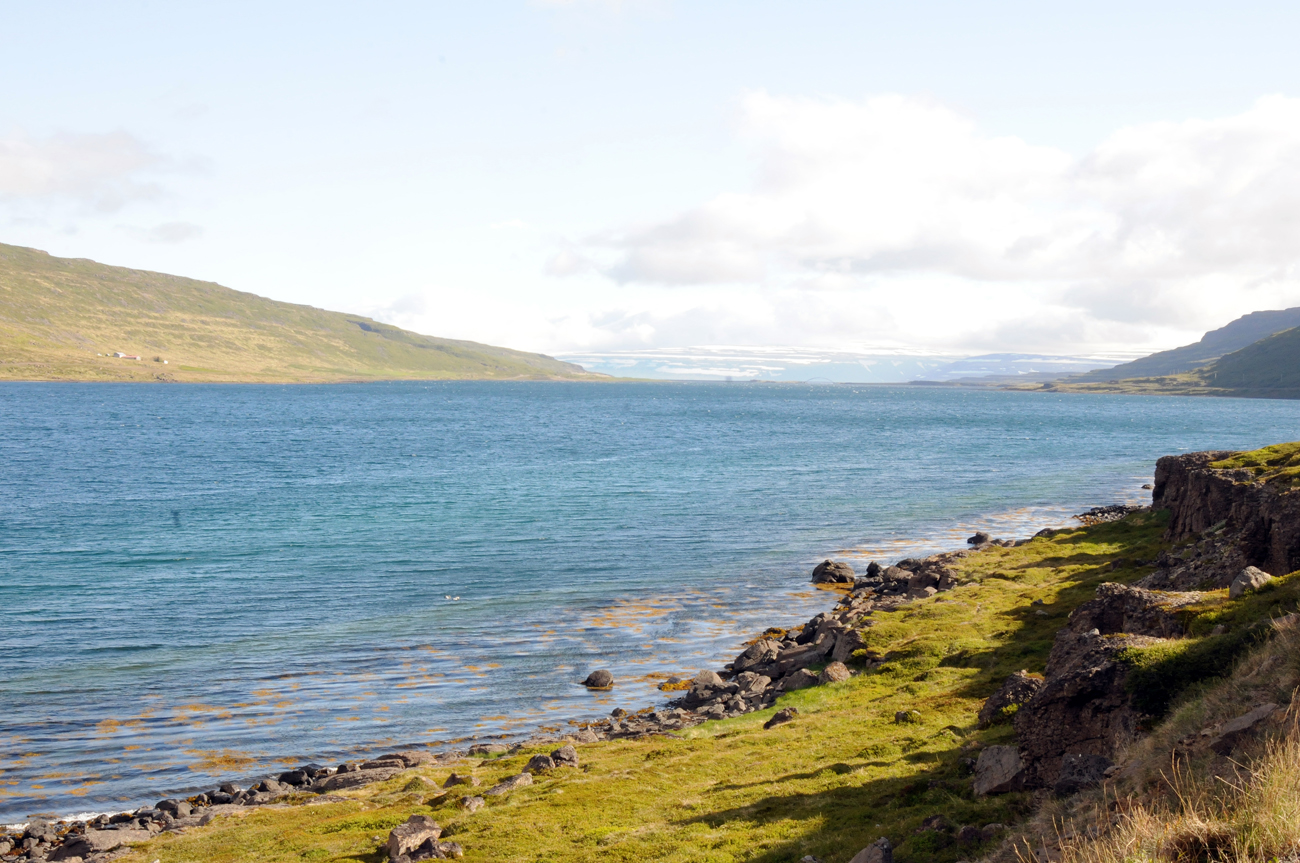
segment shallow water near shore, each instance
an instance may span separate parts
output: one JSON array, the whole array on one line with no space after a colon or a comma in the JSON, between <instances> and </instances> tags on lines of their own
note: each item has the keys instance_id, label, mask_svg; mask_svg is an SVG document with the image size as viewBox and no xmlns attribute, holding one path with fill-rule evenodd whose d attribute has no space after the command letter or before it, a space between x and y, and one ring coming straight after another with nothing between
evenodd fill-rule
<instances>
[{"instance_id":1,"label":"shallow water near shore","mask_svg":"<svg viewBox=\"0 0 1300 863\"><path fill-rule=\"evenodd\" d=\"M1145 501L1155 457L1193 449L1254 447L1299 437L1300 402L1015 393L912 387L715 384L456 383L311 386L0 384L0 822L37 814L113 810L310 760L331 762L395 746L518 732L663 700L656 677L720 666L766 625L795 625L834 601L806 584L811 567L825 556L888 560L956 546L975 528L1020 537L1097 504ZM590 694L576 683L601 666L620 680L613 693Z\"/></svg>"}]
</instances>

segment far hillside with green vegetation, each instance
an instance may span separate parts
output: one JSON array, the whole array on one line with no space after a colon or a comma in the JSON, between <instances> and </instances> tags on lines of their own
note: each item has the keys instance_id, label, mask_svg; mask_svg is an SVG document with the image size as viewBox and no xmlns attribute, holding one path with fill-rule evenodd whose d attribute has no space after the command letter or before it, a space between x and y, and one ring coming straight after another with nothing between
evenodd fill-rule
<instances>
[{"instance_id":1,"label":"far hillside with green vegetation","mask_svg":"<svg viewBox=\"0 0 1300 863\"><path fill-rule=\"evenodd\" d=\"M0 380L325 382L406 379L598 379L606 377L544 355L417 334L364 317L281 302L182 277L100 264L89 260L57 258L38 250L0 244ZM114 353L139 356L139 360L113 357Z\"/></svg>"},{"instance_id":2,"label":"far hillside with green vegetation","mask_svg":"<svg viewBox=\"0 0 1300 863\"><path fill-rule=\"evenodd\" d=\"M1294 399L1300 397L1300 326L1268 336L1203 367L1185 373L1148 377L1125 378L1103 382L1082 382L1093 375L1036 385L1015 386L1011 388L1041 391L1144 394L1161 395L1196 395Z\"/></svg>"}]
</instances>

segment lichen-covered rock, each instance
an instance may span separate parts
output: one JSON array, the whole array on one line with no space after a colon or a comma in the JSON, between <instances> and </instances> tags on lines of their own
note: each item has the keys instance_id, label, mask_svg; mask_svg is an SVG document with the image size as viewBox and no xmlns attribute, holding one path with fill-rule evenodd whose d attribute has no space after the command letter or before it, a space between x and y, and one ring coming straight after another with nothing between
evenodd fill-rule
<instances>
[{"instance_id":1,"label":"lichen-covered rock","mask_svg":"<svg viewBox=\"0 0 1300 863\"><path fill-rule=\"evenodd\" d=\"M529 773L525 772L510 777L506 779L484 792L485 796L499 796L510 792L519 788L531 785L533 781L532 777Z\"/></svg>"},{"instance_id":2,"label":"lichen-covered rock","mask_svg":"<svg viewBox=\"0 0 1300 863\"><path fill-rule=\"evenodd\" d=\"M1256 567L1250 566L1242 570L1232 582L1229 588L1229 598L1236 599L1248 592L1257 590L1273 580L1272 576Z\"/></svg>"},{"instance_id":3,"label":"lichen-covered rock","mask_svg":"<svg viewBox=\"0 0 1300 863\"><path fill-rule=\"evenodd\" d=\"M548 772L556 768L554 760L548 755L542 754L538 754L531 757L527 763L524 769L527 773L535 774Z\"/></svg>"},{"instance_id":4,"label":"lichen-covered rock","mask_svg":"<svg viewBox=\"0 0 1300 863\"><path fill-rule=\"evenodd\" d=\"M849 669L841 662L836 661L828 664L818 676L817 682L822 685L835 682L841 682L849 679L850 675Z\"/></svg>"},{"instance_id":5,"label":"lichen-covered rock","mask_svg":"<svg viewBox=\"0 0 1300 863\"><path fill-rule=\"evenodd\" d=\"M1024 765L1017 748L1013 746L990 746L982 750L976 764L973 791L978 796L1003 793L1019 790L1024 787L1025 773Z\"/></svg>"},{"instance_id":6,"label":"lichen-covered rock","mask_svg":"<svg viewBox=\"0 0 1300 863\"><path fill-rule=\"evenodd\" d=\"M566 767L577 768L579 765L579 760L576 748L571 744L566 744L550 753L550 757L556 767Z\"/></svg>"},{"instance_id":7,"label":"lichen-covered rock","mask_svg":"<svg viewBox=\"0 0 1300 863\"><path fill-rule=\"evenodd\" d=\"M394 828L390 833L385 847L391 860L414 852L427 842L431 841L436 842L441 834L441 827L428 815L412 815L406 822Z\"/></svg>"},{"instance_id":8,"label":"lichen-covered rock","mask_svg":"<svg viewBox=\"0 0 1300 863\"><path fill-rule=\"evenodd\" d=\"M1009 675L999 689L985 701L978 714L978 723L980 728L987 728L1001 721L1007 716L1008 708L1017 707L1030 699L1043 686L1044 680L1039 676L1031 675L1022 670Z\"/></svg>"}]
</instances>

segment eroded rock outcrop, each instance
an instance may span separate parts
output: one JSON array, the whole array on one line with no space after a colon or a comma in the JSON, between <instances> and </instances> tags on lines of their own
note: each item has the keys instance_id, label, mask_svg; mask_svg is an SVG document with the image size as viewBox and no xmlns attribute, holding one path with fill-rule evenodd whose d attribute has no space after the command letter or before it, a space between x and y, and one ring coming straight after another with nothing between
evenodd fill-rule
<instances>
[{"instance_id":1,"label":"eroded rock outcrop","mask_svg":"<svg viewBox=\"0 0 1300 863\"><path fill-rule=\"evenodd\" d=\"M1167 537L1175 542L1209 532L1219 533L1219 544L1239 552L1239 557L1223 553L1226 549L1220 547L1218 555L1202 555L1207 563L1202 574L1215 587L1226 587L1245 566L1256 566L1266 572L1280 574L1300 570L1300 490L1292 490L1289 485L1259 481L1250 469L1216 469L1210 465L1234 455L1226 451L1210 451L1160 458L1157 463L1152 508L1168 508L1171 516ZM1217 566L1208 565L1212 557L1221 558ZM1160 569L1177 569L1179 564L1171 561L1172 566ZM1186 587L1198 587L1198 583L1186 583Z\"/></svg>"}]
</instances>

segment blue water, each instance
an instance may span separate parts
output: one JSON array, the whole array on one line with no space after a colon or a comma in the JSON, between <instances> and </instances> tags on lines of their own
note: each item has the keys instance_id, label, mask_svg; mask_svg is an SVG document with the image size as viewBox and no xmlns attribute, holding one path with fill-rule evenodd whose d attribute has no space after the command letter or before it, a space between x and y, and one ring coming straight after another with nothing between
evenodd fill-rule
<instances>
[{"instance_id":1,"label":"blue water","mask_svg":"<svg viewBox=\"0 0 1300 863\"><path fill-rule=\"evenodd\" d=\"M2 384L0 392L0 818L114 809L307 759L330 761L391 746L522 731L655 701L655 675L717 666L766 625L798 622L831 602L806 584L811 565L828 555L890 558L955 545L976 526L1020 537L1092 505L1141 499L1158 455L1203 448L1246 448L1300 437L1300 402L1035 394L901 387L717 384L399 383L320 386ZM621 682L612 694L591 695L575 683L596 667L609 667Z\"/></svg>"}]
</instances>

